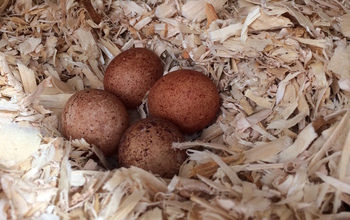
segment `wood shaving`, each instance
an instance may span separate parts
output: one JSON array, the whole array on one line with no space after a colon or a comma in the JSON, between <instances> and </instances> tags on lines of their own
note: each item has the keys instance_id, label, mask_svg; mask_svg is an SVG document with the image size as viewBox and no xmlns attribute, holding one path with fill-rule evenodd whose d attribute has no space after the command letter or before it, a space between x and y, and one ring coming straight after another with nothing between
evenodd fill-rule
<instances>
[{"instance_id":1,"label":"wood shaving","mask_svg":"<svg viewBox=\"0 0 350 220\"><path fill-rule=\"evenodd\" d=\"M202 22L205 18L206 20L206 6L209 2L214 8L216 12L217 11L221 10L227 1L228 0L188 0L190 1L186 1L181 10L183 16L187 19L191 21L193 21Z\"/></svg>"},{"instance_id":2,"label":"wood shaving","mask_svg":"<svg viewBox=\"0 0 350 220\"><path fill-rule=\"evenodd\" d=\"M231 1L197 0L165 1L161 0L129 1L100 0L96 1L15 1L1 0L0 5L0 29L2 36L0 45L0 219L348 219L350 207L350 149L350 64L349 23L350 5L348 1L307 0L303 1L267 1L247 0ZM179 174L170 179L162 179L157 175L136 167L124 168L115 167L115 159L103 155L100 150L83 139L65 140L60 133L60 114L65 103L74 92L87 88L103 88L104 72L112 58L131 47L145 47L154 51L164 61L164 73L182 68L199 70L211 78L218 88L222 104L216 121L201 132L187 136L187 142L173 143L173 147L187 150L188 158L181 168ZM134 121L148 116L147 94L138 110L130 113Z\"/></svg>"},{"instance_id":3,"label":"wood shaving","mask_svg":"<svg viewBox=\"0 0 350 220\"><path fill-rule=\"evenodd\" d=\"M349 38L350 36L350 30L349 26L350 26L349 24L350 20L350 14L348 13L340 17L341 21L339 25L340 25L340 27L341 31L344 36Z\"/></svg>"}]
</instances>

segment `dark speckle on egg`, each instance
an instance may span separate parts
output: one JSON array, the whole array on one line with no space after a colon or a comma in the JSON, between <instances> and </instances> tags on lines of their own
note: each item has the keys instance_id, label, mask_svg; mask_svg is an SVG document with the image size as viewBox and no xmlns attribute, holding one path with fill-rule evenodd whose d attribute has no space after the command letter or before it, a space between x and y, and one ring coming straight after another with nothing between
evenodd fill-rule
<instances>
[{"instance_id":1,"label":"dark speckle on egg","mask_svg":"<svg viewBox=\"0 0 350 220\"><path fill-rule=\"evenodd\" d=\"M173 142L184 142L184 136L176 126L165 120L157 118L146 118L148 119L143 119L135 123L130 127L127 130L124 134L118 150L118 160L121 166L125 167L136 166L166 178L170 178L177 174L180 167L186 158L186 151L170 148Z\"/></svg>"},{"instance_id":2,"label":"dark speckle on egg","mask_svg":"<svg viewBox=\"0 0 350 220\"><path fill-rule=\"evenodd\" d=\"M151 116L163 118L173 123L184 132L189 133L198 131L204 128L214 120L218 112L220 105L220 99L217 87L215 85L209 78L200 72L192 70L178 70L169 73L158 80L151 89L148 98L148 104L149 112Z\"/></svg>"},{"instance_id":3,"label":"dark speckle on egg","mask_svg":"<svg viewBox=\"0 0 350 220\"><path fill-rule=\"evenodd\" d=\"M97 145L107 155L115 153L122 135L129 125L129 117L126 109L123 103L115 96L111 93L103 90L93 89L85 90L79 91L72 95L70 99L66 103L63 109L61 116L62 134L68 139L77 139L84 138L88 143Z\"/></svg>"},{"instance_id":4,"label":"dark speckle on egg","mask_svg":"<svg viewBox=\"0 0 350 220\"><path fill-rule=\"evenodd\" d=\"M128 109L133 109L142 103L142 100L145 95L153 85L163 74L163 67L161 59L152 51L145 48L132 48L121 53L112 60L105 71L104 82L104 89L111 92L115 95L123 102Z\"/></svg>"}]
</instances>

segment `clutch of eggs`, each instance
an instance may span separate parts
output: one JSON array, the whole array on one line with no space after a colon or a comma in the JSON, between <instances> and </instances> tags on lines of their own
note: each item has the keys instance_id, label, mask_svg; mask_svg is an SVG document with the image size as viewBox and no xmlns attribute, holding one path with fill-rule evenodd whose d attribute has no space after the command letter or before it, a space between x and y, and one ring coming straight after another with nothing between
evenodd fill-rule
<instances>
[{"instance_id":1,"label":"clutch of eggs","mask_svg":"<svg viewBox=\"0 0 350 220\"><path fill-rule=\"evenodd\" d=\"M166 178L170 178L178 173L178 169L187 157L185 150L176 150L171 148L172 142L181 142L185 140L183 134L195 132L204 128L214 121L219 110L220 100L218 91L214 83L202 73L194 70L179 70L171 72L163 76L163 67L162 62L156 54L146 48L134 48L122 52L111 61L106 70L104 78L104 90L90 89L77 92L68 100L63 110L61 118L62 134L68 139L84 138L87 142L99 146L106 156L118 153L118 161L120 165L125 167L136 166ZM143 99L149 90L148 105L150 118L138 120L129 127L129 121L128 110L134 109L141 104Z\"/></svg>"}]
</instances>

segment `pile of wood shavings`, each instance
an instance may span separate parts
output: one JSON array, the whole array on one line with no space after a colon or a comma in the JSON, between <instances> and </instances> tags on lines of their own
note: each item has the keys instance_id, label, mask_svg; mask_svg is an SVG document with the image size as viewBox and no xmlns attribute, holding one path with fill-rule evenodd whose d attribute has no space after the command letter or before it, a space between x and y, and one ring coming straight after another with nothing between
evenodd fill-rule
<instances>
[{"instance_id":1,"label":"pile of wood shavings","mask_svg":"<svg viewBox=\"0 0 350 220\"><path fill-rule=\"evenodd\" d=\"M128 1L91 1L18 0L14 1L1 1L0 31L2 35L0 42L0 185L0 219L92 219L340 219L349 218L350 192L350 61L350 1L299 0L291 1L226 0ZM160 178L136 167L107 170L107 161L98 149L82 140L67 141L61 137L58 120L60 112L67 99L76 91L86 88L102 88L103 73L112 58L122 51L132 47L146 47L152 49L165 61L165 73L180 68L197 69L210 76L219 88L222 100L221 112L215 123L196 136L189 137L186 143L174 143L174 147L188 149L189 159L182 167L179 175L169 180ZM140 117L147 117L146 101L139 109Z\"/></svg>"}]
</instances>

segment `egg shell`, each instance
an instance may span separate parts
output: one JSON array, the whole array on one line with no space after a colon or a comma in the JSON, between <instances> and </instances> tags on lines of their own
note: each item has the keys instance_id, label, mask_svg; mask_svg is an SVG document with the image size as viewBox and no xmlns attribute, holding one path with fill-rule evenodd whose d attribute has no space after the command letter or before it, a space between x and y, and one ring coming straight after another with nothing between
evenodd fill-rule
<instances>
[{"instance_id":1,"label":"egg shell","mask_svg":"<svg viewBox=\"0 0 350 220\"><path fill-rule=\"evenodd\" d=\"M181 165L185 161L187 156L185 150L174 149L171 147L173 142L184 142L184 136L176 126L166 120L158 118L145 118L131 125L124 134L118 150L118 159L121 166L126 167L135 166L159 175L165 178L170 178L177 174Z\"/></svg>"},{"instance_id":2,"label":"egg shell","mask_svg":"<svg viewBox=\"0 0 350 220\"><path fill-rule=\"evenodd\" d=\"M72 95L65 105L62 112L61 119L62 135L68 139L77 139L84 138L88 143L97 145L102 150L104 154L109 155L116 152L119 142L123 134L129 125L129 117L126 109L123 103L115 96L111 93L107 91L95 89L85 90L79 91Z\"/></svg>"},{"instance_id":3,"label":"egg shell","mask_svg":"<svg viewBox=\"0 0 350 220\"><path fill-rule=\"evenodd\" d=\"M157 81L152 88L148 96L148 104L149 112L151 116L163 118L169 120L182 130L183 132L190 133L198 131L204 128L211 123L216 118L220 105L220 99L217 87L215 85L210 79L202 73L194 70L179 70L168 73Z\"/></svg>"},{"instance_id":4,"label":"egg shell","mask_svg":"<svg viewBox=\"0 0 350 220\"><path fill-rule=\"evenodd\" d=\"M161 59L151 50L144 48L133 48L122 52L113 59L108 66L105 72L104 79L104 89L113 93L123 102L128 109L133 109L140 105L145 95L153 85L163 74L163 67Z\"/></svg>"}]
</instances>

